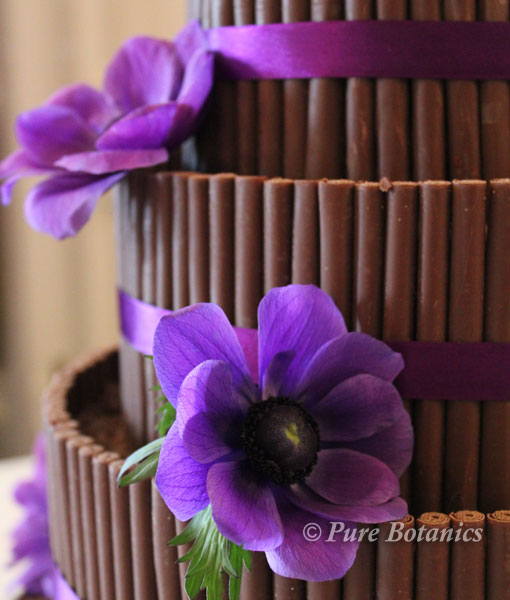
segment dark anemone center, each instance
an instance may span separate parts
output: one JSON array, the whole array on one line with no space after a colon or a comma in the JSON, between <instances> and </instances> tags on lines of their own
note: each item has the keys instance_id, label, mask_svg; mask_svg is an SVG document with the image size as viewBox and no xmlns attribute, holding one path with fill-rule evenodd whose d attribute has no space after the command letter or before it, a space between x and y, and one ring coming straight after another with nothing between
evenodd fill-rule
<instances>
[{"instance_id":1,"label":"dark anemone center","mask_svg":"<svg viewBox=\"0 0 510 600\"><path fill-rule=\"evenodd\" d=\"M250 407L243 425L241 436L244 449L252 465L256 470L269 476L277 484L291 484L304 480L311 472L317 461L317 454L319 450L319 433L317 425L311 417L301 406L287 398L278 397L254 404Z\"/></svg>"}]
</instances>

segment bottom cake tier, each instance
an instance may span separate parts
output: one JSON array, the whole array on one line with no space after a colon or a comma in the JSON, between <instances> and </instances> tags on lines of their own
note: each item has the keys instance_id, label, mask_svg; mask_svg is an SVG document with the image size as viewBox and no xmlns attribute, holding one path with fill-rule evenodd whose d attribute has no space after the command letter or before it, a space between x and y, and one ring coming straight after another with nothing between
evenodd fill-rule
<instances>
[{"instance_id":1,"label":"bottom cake tier","mask_svg":"<svg viewBox=\"0 0 510 600\"><path fill-rule=\"evenodd\" d=\"M184 588L186 564L176 562L186 551L186 547L170 547L167 542L184 527L167 509L153 481L146 481L121 489L116 484L124 457L134 450L120 407L118 376L118 357L115 350L92 353L75 362L54 377L44 396L44 423L47 446L49 522L52 555L63 577L81 600L175 600L187 598ZM387 523L367 529L361 543L355 564L343 580L318 583L291 580L272 574L262 553L252 553L252 570L243 575L241 600L369 600L374 597L380 600L443 600L504 600L510 598L510 510L502 510L486 515L474 510L464 510L448 515L436 512L414 517L409 515L397 524Z\"/></svg>"}]
</instances>

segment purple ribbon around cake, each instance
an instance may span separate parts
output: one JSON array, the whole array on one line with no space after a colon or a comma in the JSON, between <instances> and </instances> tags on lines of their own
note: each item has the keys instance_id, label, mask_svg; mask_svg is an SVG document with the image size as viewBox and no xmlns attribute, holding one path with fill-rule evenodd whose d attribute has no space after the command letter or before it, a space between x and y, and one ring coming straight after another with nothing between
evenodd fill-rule
<instances>
[{"instance_id":1,"label":"purple ribbon around cake","mask_svg":"<svg viewBox=\"0 0 510 600\"><path fill-rule=\"evenodd\" d=\"M235 80L244 79L344 78L353 77L384 78L505 80L510 78L510 23L501 22L421 21L369 21L340 21L222 27L206 31L209 46L216 54L217 73L221 77Z\"/></svg>"},{"instance_id":2,"label":"purple ribbon around cake","mask_svg":"<svg viewBox=\"0 0 510 600\"><path fill-rule=\"evenodd\" d=\"M394 383L403 397L430 400L493 401L510 401L510 343L485 343L425 342L399 342L385 341L393 350L402 354L405 364L404 369ZM143 354L150 355L155 331L161 317L171 312L136 299L119 289L118 295L120 326L124 339L135 349ZM254 342L257 334L256 330L236 328L236 333L245 352L250 371L256 375L258 358L254 350L257 346Z\"/></svg>"}]
</instances>

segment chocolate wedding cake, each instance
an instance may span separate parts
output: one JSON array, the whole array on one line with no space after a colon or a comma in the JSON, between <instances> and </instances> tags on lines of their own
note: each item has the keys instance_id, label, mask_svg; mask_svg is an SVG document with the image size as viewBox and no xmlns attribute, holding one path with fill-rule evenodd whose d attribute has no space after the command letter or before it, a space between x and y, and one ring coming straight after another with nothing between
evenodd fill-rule
<instances>
[{"instance_id":1,"label":"chocolate wedding cake","mask_svg":"<svg viewBox=\"0 0 510 600\"><path fill-rule=\"evenodd\" d=\"M228 598L228 569L222 570L223 590L206 585L205 574L194 588L190 582L205 564L206 548L186 577L193 538L183 535L176 546L167 543L185 530L185 522L210 502L189 513L168 482L180 468L178 461L162 473L163 460L171 461L168 405L162 394L178 408L175 426L196 465L207 465L213 519L229 544L251 548L250 559L239 558L230 577L230 596L250 600L431 600L510 599L510 386L475 387L496 380L510 343L510 86L507 80L410 79L348 77L244 78L212 81L212 53L200 47L207 35L193 25L176 43L178 67L167 64L174 47L139 38L127 44L105 78L105 89L118 108L106 107L99 94L63 90L51 106L77 109L79 95L100 133L92 150L86 143L57 161L58 193L85 189L92 197L62 218L47 213L49 185L31 197L27 215L33 226L59 238L74 234L90 217L96 197L115 183L119 306L122 335L119 348L88 354L55 376L43 397L48 483L48 506L51 553L58 571L53 597L89 600L175 600L189 597ZM311 293L332 299L350 332L404 355L404 370L395 381L407 413L369 406L351 427L366 433L343 446L368 455L400 477L400 490L377 502L372 488L357 502L368 511L384 505L390 518L333 518L331 514L362 514L329 490L323 499L314 484L324 455L331 453L336 433L312 409L295 408L294 389L276 370L293 374L292 365L316 333L303 326L291 355L269 364L261 388L266 412L249 410L241 427L241 449L269 482L282 516L291 491L304 484L322 507L310 523L354 521L365 532L343 576L291 576L315 571L302 565L323 562L328 543L309 538L301 525L300 568L292 569L292 559L241 535L258 515L246 511L246 524L223 524L209 482L212 472L230 462L205 457L211 435L236 426L226 419L214 421L214 432L197 420L197 441L185 432L192 416L178 413L192 382L193 357L177 388L169 371L179 370L185 345L170 320L190 318L203 308L179 310L203 302L219 306L241 341L259 327L259 340L272 338L263 323L264 305L294 290L293 303L309 306ZM200 20L203 29L331 21L510 21L508 0L377 0L194 0L189 3L190 18ZM264 437L276 425L249 427L282 412L282 431L297 446L318 426L316 456L302 470L275 449L269 472ZM123 96L118 88L136 70L148 76L152 68L173 92L167 107L155 92L147 110L133 92ZM432 346L454 352L432 378L445 382L438 393L415 385L412 350L419 358ZM14 177L19 169L36 170L51 166L25 157L0 168L0 177ZM339 460L327 477L349 488ZM159 149L152 123L169 118ZM453 346L473 352L470 373ZM411 463L408 457L408 412L415 430ZM203 352L202 360L221 362L229 351ZM91 168L91 155L97 151L110 169ZM199 475L183 488L191 497L201 484ZM323 363L310 357L312 375L319 378ZM125 140L136 135L146 140L133 150ZM308 315L312 327L321 327L313 304ZM381 378L370 366L351 373ZM244 521L231 503L232 521ZM28 116L26 121L38 135L42 130ZM356 478L370 480L371 471L359 471ZM404 499L407 513L391 508ZM457 380L473 376L473 389ZM342 412L339 428L353 416ZM280 442L269 434L271 448Z\"/></svg>"}]
</instances>

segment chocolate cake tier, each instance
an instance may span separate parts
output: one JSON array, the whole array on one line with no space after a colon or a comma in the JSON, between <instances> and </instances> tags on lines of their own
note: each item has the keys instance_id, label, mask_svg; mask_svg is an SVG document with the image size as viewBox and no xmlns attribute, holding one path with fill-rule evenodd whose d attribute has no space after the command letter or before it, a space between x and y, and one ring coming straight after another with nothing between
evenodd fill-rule
<instances>
[{"instance_id":1,"label":"chocolate cake tier","mask_svg":"<svg viewBox=\"0 0 510 600\"><path fill-rule=\"evenodd\" d=\"M355 183L351 181L268 179L261 177L164 172L151 174L137 173L121 185L116 206L120 289L134 297L171 311L196 302L213 302L219 304L235 326L256 328L258 303L270 288L291 283L310 283L320 286L336 301L350 330L361 331L387 341L510 342L510 180L411 183L407 182ZM446 512L477 506L487 512L510 505L510 397L508 402L488 402L405 400L415 428L414 462L402 481L403 493L415 514L431 510ZM148 391L156 384L152 364L124 340L120 349L121 404L132 437L139 445L155 436L155 393Z\"/></svg>"},{"instance_id":2,"label":"chocolate cake tier","mask_svg":"<svg viewBox=\"0 0 510 600\"><path fill-rule=\"evenodd\" d=\"M385 176L395 180L460 179L510 177L510 86L506 80L497 82L370 79L348 79L315 79L309 80L218 82L211 101L207 122L194 143L188 145L184 155L186 167L207 172L235 171L242 174L258 174L299 178L347 178L355 180L374 180ZM189 0L189 15L202 21L204 27L305 21L350 20L387 20L508 21L510 17L510 0L447 0L290 0Z\"/></svg>"},{"instance_id":3,"label":"chocolate cake tier","mask_svg":"<svg viewBox=\"0 0 510 600\"><path fill-rule=\"evenodd\" d=\"M44 396L44 424L47 442L50 536L53 556L64 577L82 600L185 600L183 581L185 565L175 563L185 549L171 547L166 543L183 527L168 511L153 482L148 481L122 489L117 488L116 479L124 456L133 446L120 410L116 353L108 351L88 355L55 376ZM253 553L253 571L243 576L242 600L317 600L402 599L501 600L506 597L510 583L510 511L498 511L488 515L472 510L465 510L448 515L436 512L424 514L416 519L408 515L399 526L409 541L387 541L392 524L382 524L377 542L363 541L354 566L341 582L310 583L285 579L270 573L263 554ZM480 541L449 542L440 538L440 531L449 530L453 536L461 528L479 529ZM423 539L416 538L421 527Z\"/></svg>"}]
</instances>

